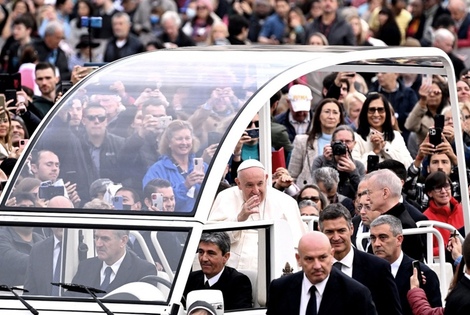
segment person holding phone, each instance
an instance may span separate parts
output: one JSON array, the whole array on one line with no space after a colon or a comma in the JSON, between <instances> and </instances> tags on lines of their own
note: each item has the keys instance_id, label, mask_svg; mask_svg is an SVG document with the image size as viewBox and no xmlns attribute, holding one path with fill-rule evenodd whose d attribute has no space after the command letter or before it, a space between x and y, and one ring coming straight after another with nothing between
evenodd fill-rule
<instances>
[{"instance_id":1,"label":"person holding phone","mask_svg":"<svg viewBox=\"0 0 470 315\"><path fill-rule=\"evenodd\" d=\"M368 155L378 155L381 161L388 159L394 159L399 161L407 167L411 164L413 160L402 136L399 132L393 129L392 122L391 105L384 95L379 93L373 92L368 95L363 105L359 118L358 128L356 132L356 144L352 153L353 158L360 161L366 165Z\"/></svg>"},{"instance_id":2,"label":"person holding phone","mask_svg":"<svg viewBox=\"0 0 470 315\"><path fill-rule=\"evenodd\" d=\"M437 126L434 119L436 115L440 115L445 107L449 106L449 93L447 84L435 79L431 84L427 84L424 80L419 90L419 100L410 113L405 122L405 128L411 132L415 132L417 136L416 143L418 145L423 142L430 128L434 127L438 127L442 128L442 126Z\"/></svg>"},{"instance_id":3,"label":"person holding phone","mask_svg":"<svg viewBox=\"0 0 470 315\"><path fill-rule=\"evenodd\" d=\"M195 157L196 146L197 142L194 136L193 127L189 122L180 120L173 120L164 132L160 141L159 150L162 158L149 168L143 179L143 188L153 179L158 178L165 179L170 182L175 193L176 201L180 211L185 212L191 212L194 206L195 200L198 194L207 169L207 164L203 162L203 172L195 170L193 160Z\"/></svg>"}]
</instances>

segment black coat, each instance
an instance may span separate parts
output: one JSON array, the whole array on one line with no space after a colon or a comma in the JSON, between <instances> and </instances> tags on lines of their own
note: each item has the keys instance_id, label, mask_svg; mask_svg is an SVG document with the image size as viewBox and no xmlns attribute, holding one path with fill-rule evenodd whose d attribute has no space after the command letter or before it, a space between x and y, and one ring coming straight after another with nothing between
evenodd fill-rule
<instances>
[{"instance_id":1,"label":"black coat","mask_svg":"<svg viewBox=\"0 0 470 315\"><path fill-rule=\"evenodd\" d=\"M400 298L394 279L390 271L391 269L390 264L385 260L370 254L362 252L354 248L354 256L352 272L352 278L356 280L365 286L370 290L372 297L377 309L378 314L383 315L402 314Z\"/></svg>"},{"instance_id":2,"label":"black coat","mask_svg":"<svg viewBox=\"0 0 470 315\"><path fill-rule=\"evenodd\" d=\"M111 39L107 44L104 55L103 60L105 62L111 62L119 59L125 57L140 53L144 51L144 47L142 43L139 38L132 34L129 34L126 43L121 48L117 47L116 43L117 39L115 38Z\"/></svg>"},{"instance_id":3,"label":"black coat","mask_svg":"<svg viewBox=\"0 0 470 315\"><path fill-rule=\"evenodd\" d=\"M60 77L62 81L70 80L71 73L68 67L68 60L66 55L62 49L57 48L57 55L55 65L58 69L60 73ZM36 50L38 57L39 61L43 62L48 60L49 54L53 51L48 48L43 40L39 39L32 44Z\"/></svg>"},{"instance_id":4,"label":"black coat","mask_svg":"<svg viewBox=\"0 0 470 315\"><path fill-rule=\"evenodd\" d=\"M290 109L287 110L287 111L278 115L273 118L275 122L285 126L289 135L289 140L290 140L292 144L296 135L297 135L294 126L290 123L289 118ZM307 130L311 130L313 122L313 112L311 109L310 114L310 122L308 127Z\"/></svg>"},{"instance_id":5,"label":"black coat","mask_svg":"<svg viewBox=\"0 0 470 315\"><path fill-rule=\"evenodd\" d=\"M51 295L52 289L51 283L53 278L53 261L54 241L54 237L50 237L34 245L31 250L24 288L28 290L28 295Z\"/></svg>"},{"instance_id":6,"label":"black coat","mask_svg":"<svg viewBox=\"0 0 470 315\"><path fill-rule=\"evenodd\" d=\"M396 275L395 280L399 293L402 306L403 315L413 315L412 311L407 298L407 293L410 289L410 278L413 273L413 269L412 265L413 259L405 254L404 253L403 258ZM422 287L432 308L442 306L439 280L435 272L421 262L420 267L426 278L426 284L422 286Z\"/></svg>"},{"instance_id":7,"label":"black coat","mask_svg":"<svg viewBox=\"0 0 470 315\"><path fill-rule=\"evenodd\" d=\"M250 279L245 275L230 267L226 266L220 278L210 289L218 290L222 291L224 302L224 309L228 310L252 308L252 289ZM182 297L186 298L187 294L192 291L206 289L204 286L204 275L202 271L195 271L190 274Z\"/></svg>"},{"instance_id":8,"label":"black coat","mask_svg":"<svg viewBox=\"0 0 470 315\"><path fill-rule=\"evenodd\" d=\"M444 312L444 315L466 315L470 314L470 298L469 300L470 292L470 280L464 276L457 284L455 288L450 292L446 300L446 304Z\"/></svg>"},{"instance_id":9,"label":"black coat","mask_svg":"<svg viewBox=\"0 0 470 315\"><path fill-rule=\"evenodd\" d=\"M317 315L344 314L351 314L351 313L364 315L377 314L371 294L368 288L355 280L347 276L337 269L332 268L322 298ZM295 315L299 313L301 298L303 276L304 272L297 272L295 274L279 278L272 281L269 288L267 308L267 315Z\"/></svg>"},{"instance_id":10,"label":"black coat","mask_svg":"<svg viewBox=\"0 0 470 315\"><path fill-rule=\"evenodd\" d=\"M422 239L420 235L405 235L403 240L402 247L403 252L413 258L419 260L423 260L425 251L424 245ZM393 215L401 221L403 229L412 228L417 228L416 224L402 203L399 203L393 207L389 210L383 214Z\"/></svg>"},{"instance_id":11,"label":"black coat","mask_svg":"<svg viewBox=\"0 0 470 315\"><path fill-rule=\"evenodd\" d=\"M108 293L116 289L125 284L138 281L144 277L150 275L157 275L156 267L150 263L137 257L137 255L128 250L115 277L106 290ZM83 261L79 264L77 272L73 278L72 283L79 284L96 288L100 288L101 277L100 273L103 263L97 256ZM70 295L79 296L85 296L84 294L75 292L69 292Z\"/></svg>"}]
</instances>

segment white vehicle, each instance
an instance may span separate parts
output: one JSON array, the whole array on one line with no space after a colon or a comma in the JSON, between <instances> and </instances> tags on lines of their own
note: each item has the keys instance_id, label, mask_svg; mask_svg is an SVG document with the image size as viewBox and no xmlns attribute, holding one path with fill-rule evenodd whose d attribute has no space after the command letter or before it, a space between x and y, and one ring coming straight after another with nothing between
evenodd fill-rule
<instances>
[{"instance_id":1,"label":"white vehicle","mask_svg":"<svg viewBox=\"0 0 470 315\"><path fill-rule=\"evenodd\" d=\"M5 283L1 277L0 314L187 314L181 303L185 284L191 271L201 233L208 230L229 231L249 229L257 231L259 242L257 270L247 271L253 286L254 309L225 312L232 314L266 314L267 289L270 281L282 275L287 263L296 271L296 265L289 228L282 222L258 221L206 224L220 182L237 142L256 113L260 116L259 159L271 173L271 144L269 99L274 93L301 76L306 76L310 82L320 82L325 75L333 71L371 73L382 72L437 74L448 78L459 164L464 165L462 139L454 73L451 62L444 52L435 48L395 48L288 46L228 46L200 48L163 50L129 57L105 66L94 72L68 91L45 118L29 143L3 193L0 206L0 225L6 229L21 227L34 227L34 231L50 237L52 228L63 229L63 243L61 249L60 283L71 283L81 261L95 256L93 229L101 229L123 231L130 230L133 240L141 247L143 258L159 266L158 274L128 283L100 298L99 302L88 294L71 296L61 291L60 296L53 297L49 294L30 294L19 291L9 292L6 286L22 287L27 273L17 259L2 263L4 253L0 251L0 275L19 273L11 283ZM80 158L83 128L72 134L67 126L68 111L76 101L89 106L95 102L106 101L112 85L121 80L126 90L119 100L126 105L128 94L136 99L147 87L154 97L161 98L162 93L176 110L172 116L183 119L195 111L197 107L206 103L215 88L233 96L233 112L229 118L215 124L211 141L201 123L194 126L196 134L201 134L203 146L207 146L218 135L218 147L212 158L205 156L207 165L203 183L194 192L186 206L173 212L155 211L108 210L89 208L49 208L20 206L10 201L23 177L30 177L28 155L41 150L52 150L60 159L60 177L65 182L76 183L79 194L84 202L94 179L92 161ZM142 180L139 170L140 162L129 160L137 155L138 147L123 160L111 151L101 152L108 159L118 159L108 165L107 174L112 182L127 185L125 173L135 177L133 184ZM465 167L459 169L466 230L470 231L469 205ZM144 123L134 111L127 124L114 121L113 130L122 135ZM41 195L51 197L63 188L52 185L42 189ZM99 128L104 119L96 115L88 118ZM161 128L165 128L170 123L168 118L158 120ZM178 246L169 245L162 235L176 241ZM110 190L102 191L107 199L115 192ZM123 200L115 199L115 207L122 207ZM318 93L322 86L311 83ZM131 113L131 105L123 115ZM23 302L16 295L22 295Z\"/></svg>"}]
</instances>

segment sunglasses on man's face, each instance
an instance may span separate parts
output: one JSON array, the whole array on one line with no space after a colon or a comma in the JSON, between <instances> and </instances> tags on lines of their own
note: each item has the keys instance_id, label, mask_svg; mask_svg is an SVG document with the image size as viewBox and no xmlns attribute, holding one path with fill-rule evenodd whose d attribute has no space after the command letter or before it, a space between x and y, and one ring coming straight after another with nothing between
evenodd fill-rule
<instances>
[{"instance_id":1,"label":"sunglasses on man's face","mask_svg":"<svg viewBox=\"0 0 470 315\"><path fill-rule=\"evenodd\" d=\"M257 129L258 127L259 129L259 121L252 121L247 125L247 129L253 128L252 127L253 123Z\"/></svg>"},{"instance_id":2,"label":"sunglasses on man's face","mask_svg":"<svg viewBox=\"0 0 470 315\"><path fill-rule=\"evenodd\" d=\"M301 197L301 201L305 200L309 200L315 202L321 201L320 200L319 196L304 196L306 197Z\"/></svg>"},{"instance_id":3,"label":"sunglasses on man's face","mask_svg":"<svg viewBox=\"0 0 470 315\"><path fill-rule=\"evenodd\" d=\"M106 116L98 115L85 115L86 119L93 122L94 121L97 119L100 123L104 122L106 120Z\"/></svg>"}]
</instances>

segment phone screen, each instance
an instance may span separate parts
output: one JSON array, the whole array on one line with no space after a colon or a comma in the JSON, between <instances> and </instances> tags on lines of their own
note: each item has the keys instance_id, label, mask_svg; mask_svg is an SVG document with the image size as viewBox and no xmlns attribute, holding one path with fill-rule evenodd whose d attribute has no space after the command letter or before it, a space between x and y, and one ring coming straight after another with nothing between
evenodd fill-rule
<instances>
[{"instance_id":1,"label":"phone screen","mask_svg":"<svg viewBox=\"0 0 470 315\"><path fill-rule=\"evenodd\" d=\"M434 127L437 128L443 129L444 127L445 119L444 115L437 114L434 118Z\"/></svg>"},{"instance_id":2,"label":"phone screen","mask_svg":"<svg viewBox=\"0 0 470 315\"><path fill-rule=\"evenodd\" d=\"M367 159L367 173L373 172L373 171L377 170L377 166L379 162L379 156L375 155L369 155Z\"/></svg>"}]
</instances>

